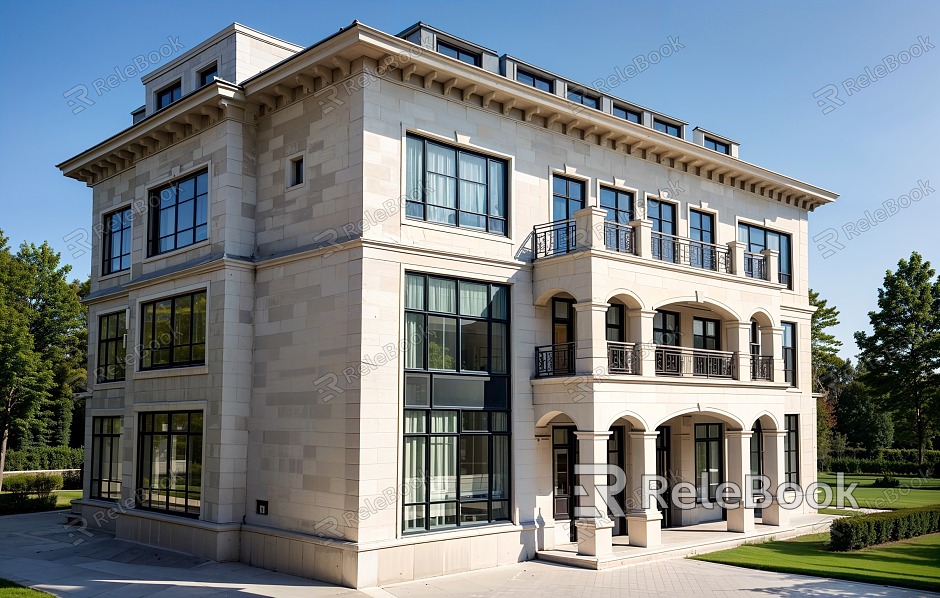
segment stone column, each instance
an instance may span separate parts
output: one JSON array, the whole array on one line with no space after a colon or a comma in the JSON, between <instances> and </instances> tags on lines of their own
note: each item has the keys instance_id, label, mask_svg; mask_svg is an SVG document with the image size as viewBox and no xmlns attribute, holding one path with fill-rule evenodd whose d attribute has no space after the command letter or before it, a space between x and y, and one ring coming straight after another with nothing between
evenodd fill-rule
<instances>
[{"instance_id":1,"label":"stone column","mask_svg":"<svg viewBox=\"0 0 940 598\"><path fill-rule=\"evenodd\" d=\"M636 255L648 259L652 259L652 224L649 220L638 219L630 221L629 225L634 228L634 237L636 248Z\"/></svg>"},{"instance_id":2,"label":"stone column","mask_svg":"<svg viewBox=\"0 0 940 598\"><path fill-rule=\"evenodd\" d=\"M736 371L735 379L745 381L750 381L751 377L750 348L750 322L733 321L729 321L724 323L726 334L728 350L736 352Z\"/></svg>"},{"instance_id":3,"label":"stone column","mask_svg":"<svg viewBox=\"0 0 940 598\"><path fill-rule=\"evenodd\" d=\"M779 486L785 482L785 462L784 441L787 434L785 430L767 430L763 433L764 451L763 474L769 478L768 491L774 498L771 504L762 508L762 523L771 525L784 526L789 524L789 510L781 508L776 499Z\"/></svg>"},{"instance_id":4,"label":"stone column","mask_svg":"<svg viewBox=\"0 0 940 598\"><path fill-rule=\"evenodd\" d=\"M588 207L577 211L573 214L576 224L576 229L577 241L576 245L578 249L605 249L604 222L606 211L597 207Z\"/></svg>"},{"instance_id":5,"label":"stone column","mask_svg":"<svg viewBox=\"0 0 940 598\"><path fill-rule=\"evenodd\" d=\"M773 382L784 382L783 361L783 352L782 345L783 331L783 327L760 326L761 354L767 356L773 355Z\"/></svg>"},{"instance_id":6,"label":"stone column","mask_svg":"<svg viewBox=\"0 0 940 598\"><path fill-rule=\"evenodd\" d=\"M580 374L606 374L608 370L608 362L606 338L606 315L609 305L605 303L583 302L574 304L576 323L576 348L575 352L576 366L575 371Z\"/></svg>"},{"instance_id":7,"label":"stone column","mask_svg":"<svg viewBox=\"0 0 940 598\"><path fill-rule=\"evenodd\" d=\"M732 258L732 271L735 275L745 277L744 258L746 247L744 243L737 241L732 241L727 244Z\"/></svg>"},{"instance_id":8,"label":"stone column","mask_svg":"<svg viewBox=\"0 0 940 598\"><path fill-rule=\"evenodd\" d=\"M655 376L655 346L653 342L653 320L657 311L651 310L632 309L628 311L630 335L630 342L633 342L640 353L639 362L639 373L643 376Z\"/></svg>"},{"instance_id":9,"label":"stone column","mask_svg":"<svg viewBox=\"0 0 940 598\"><path fill-rule=\"evenodd\" d=\"M727 511L727 530L733 532L749 532L754 530L754 510L745 506L743 495L752 492L750 485L746 484L746 477L750 472L750 445L751 431L726 431L725 435L727 446L728 482L737 486L742 494L742 499L729 507Z\"/></svg>"},{"instance_id":10,"label":"stone column","mask_svg":"<svg viewBox=\"0 0 940 598\"><path fill-rule=\"evenodd\" d=\"M761 251L761 252L765 259L765 271L767 280L775 283L779 283L779 251L771 249L766 249Z\"/></svg>"},{"instance_id":11,"label":"stone column","mask_svg":"<svg viewBox=\"0 0 940 598\"><path fill-rule=\"evenodd\" d=\"M578 555L603 556L612 553L612 535L613 521L608 517L607 496L608 475L606 470L608 453L607 446L611 431L576 431L575 435L578 440L579 458L576 468L581 467L581 473L575 477L586 494L580 497L579 504L575 511L578 543Z\"/></svg>"},{"instance_id":12,"label":"stone column","mask_svg":"<svg viewBox=\"0 0 940 598\"><path fill-rule=\"evenodd\" d=\"M628 500L637 501L643 498L643 476L654 476L656 472L656 440L658 432L633 431L629 433L630 465L627 480L627 492ZM661 525L662 515L655 504L634 503L626 514L627 519L629 542L631 546L649 547L661 545Z\"/></svg>"}]
</instances>

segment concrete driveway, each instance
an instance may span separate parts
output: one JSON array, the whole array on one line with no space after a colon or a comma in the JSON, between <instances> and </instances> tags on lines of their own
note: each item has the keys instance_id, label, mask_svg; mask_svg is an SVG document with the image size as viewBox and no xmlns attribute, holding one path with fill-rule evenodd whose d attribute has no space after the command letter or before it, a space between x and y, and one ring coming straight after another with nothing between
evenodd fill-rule
<instances>
[{"instance_id":1,"label":"concrete driveway","mask_svg":"<svg viewBox=\"0 0 940 598\"><path fill-rule=\"evenodd\" d=\"M916 597L925 593L866 584L748 570L702 562L677 559L629 566L600 572L565 567L539 562L529 562L488 570L358 591L235 563L216 563L120 540L99 531L90 537L64 527L64 511L0 517L0 577L67 597L118 596L125 598L143 597L240 596L416 598L432 597L465 598L536 596L540 598L689 595L698 598L736 596L789 597L793 596L830 597L855 596L878 597Z\"/></svg>"}]
</instances>

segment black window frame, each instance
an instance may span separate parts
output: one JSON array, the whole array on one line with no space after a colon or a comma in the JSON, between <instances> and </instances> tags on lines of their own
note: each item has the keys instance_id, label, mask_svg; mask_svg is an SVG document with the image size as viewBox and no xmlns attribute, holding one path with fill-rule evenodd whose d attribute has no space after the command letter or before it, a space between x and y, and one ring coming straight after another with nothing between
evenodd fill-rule
<instances>
[{"instance_id":1,"label":"black window frame","mask_svg":"<svg viewBox=\"0 0 940 598\"><path fill-rule=\"evenodd\" d=\"M626 342L625 309L625 305L618 303L610 303L605 316L605 338L607 342ZM615 316L612 321L612 315Z\"/></svg>"},{"instance_id":2,"label":"black window frame","mask_svg":"<svg viewBox=\"0 0 940 598\"><path fill-rule=\"evenodd\" d=\"M600 189L599 206L606 211L605 217L605 221L626 225L633 220L635 209L635 192L620 189L606 185L601 185Z\"/></svg>"},{"instance_id":3,"label":"black window frame","mask_svg":"<svg viewBox=\"0 0 940 598\"><path fill-rule=\"evenodd\" d=\"M750 475L755 476L752 480L752 492L759 493L762 487L761 480L757 479L756 476L764 476L764 442L762 424L758 418L753 425L751 430L752 434L750 440L749 450L750 458Z\"/></svg>"},{"instance_id":4,"label":"black window frame","mask_svg":"<svg viewBox=\"0 0 940 598\"><path fill-rule=\"evenodd\" d=\"M797 331L797 327L796 323L790 322L781 322L782 330L782 352L784 379L791 387L797 387L797 382L796 337Z\"/></svg>"},{"instance_id":5,"label":"black window frame","mask_svg":"<svg viewBox=\"0 0 940 598\"><path fill-rule=\"evenodd\" d=\"M410 219L497 235L505 237L509 235L508 217L510 212L509 181L509 161L507 160L414 134L408 133L406 137L406 144L413 142L422 144L420 181L406 182L407 191L406 217ZM428 161L427 156L429 144L454 151L455 169L454 176L438 173L429 173L438 176L445 177L454 181L455 191L454 208L428 203L428 192L432 190L428 183ZM485 211L481 213L461 209L461 181L467 181L477 185L482 183L461 178L461 155L465 155L486 161L485 197ZM429 218L429 208L453 211L454 223ZM461 214L478 219L482 217L485 223L483 228L461 222ZM493 193L502 193L502 213L493 214ZM501 186L494 178L493 167L502 168L502 177ZM410 152L406 151L406 159Z\"/></svg>"},{"instance_id":6,"label":"black window frame","mask_svg":"<svg viewBox=\"0 0 940 598\"><path fill-rule=\"evenodd\" d=\"M182 80L179 79L174 82L155 92L155 100L156 110L158 111L180 100L182 96Z\"/></svg>"},{"instance_id":7,"label":"black window frame","mask_svg":"<svg viewBox=\"0 0 940 598\"><path fill-rule=\"evenodd\" d=\"M574 219L574 213L585 207L587 187L585 181L568 177L560 174L553 174L552 181L552 221L555 222ZM559 214L556 210L556 203L563 200L565 204L565 211L564 218L559 218ZM563 181L565 185L564 191L559 190L558 183ZM572 189L579 189L578 194L572 195Z\"/></svg>"},{"instance_id":8,"label":"black window frame","mask_svg":"<svg viewBox=\"0 0 940 598\"><path fill-rule=\"evenodd\" d=\"M403 477L409 484L420 474L419 490L412 487L402 502L402 534L411 535L446 529L457 529L510 522L512 517L512 485L511 305L509 285L408 271L405 278L422 279L420 302L415 296L409 300L407 286L405 305L406 333L409 337L403 367L405 379ZM433 438L453 438L454 462L454 497L431 500ZM473 447L479 438L486 438L487 489L485 499L476 493L466 497L461 475L465 464L461 448ZM455 320L454 365L452 369L431 368L430 349L432 334L429 323L431 318L450 318ZM463 321L485 322L487 327L487 363L484 370L463 369ZM483 383L479 405L458 404L453 400L438 401L435 385L453 383L458 379L474 384ZM485 316L467 315L462 304L461 284L486 286L488 301ZM431 280L454 284L453 311L431 310ZM494 333L494 325L502 326L505 352L502 372L493 372L492 349L498 341ZM431 505L452 505L454 521L441 525L431 525ZM414 446L420 451L423 464L412 477L408 469L408 446ZM434 431L435 416L442 418L456 417L454 429ZM503 457L502 494L496 494L496 457ZM486 520L464 520L465 512L477 517L483 502L486 506ZM407 321L417 322L421 340L411 338ZM420 345L421 359L409 358L407 352ZM495 308L497 297L502 305L501 316ZM409 527L408 522L423 521L423 525ZM424 389L412 394L411 387ZM467 422L484 423L467 427ZM420 367L408 367L413 361ZM442 347L442 360L446 353ZM418 429L408 429L419 424Z\"/></svg>"},{"instance_id":9,"label":"black window frame","mask_svg":"<svg viewBox=\"0 0 940 598\"><path fill-rule=\"evenodd\" d=\"M100 315L98 319L98 329L96 383L100 384L114 382L120 382L126 380L126 331L127 315L125 310ZM113 323L114 334L111 333ZM113 360L109 357L113 356Z\"/></svg>"},{"instance_id":10,"label":"black window frame","mask_svg":"<svg viewBox=\"0 0 940 598\"><path fill-rule=\"evenodd\" d=\"M149 371L201 366L205 365L207 353L208 297L206 288L185 293L173 295L141 303L140 308L140 352L139 371ZM181 327L177 321L177 300L188 298L190 303L189 342L176 342L176 330ZM157 337L157 304L170 301L170 321L169 325L171 337L169 344L162 344ZM194 307L199 296L204 297L205 312L202 316L202 324L198 326ZM154 365L153 353L160 351L168 351L168 362ZM176 359L177 349L188 348L190 359ZM201 358L194 358L197 347L201 347ZM147 311L152 306L152 316L148 316ZM148 334L148 323L150 329Z\"/></svg>"},{"instance_id":11,"label":"black window frame","mask_svg":"<svg viewBox=\"0 0 940 598\"><path fill-rule=\"evenodd\" d=\"M478 52L467 50L447 41L437 40L437 52L465 63L473 66L480 67L482 62L482 55ZM442 52L442 48L448 50Z\"/></svg>"},{"instance_id":12,"label":"black window frame","mask_svg":"<svg viewBox=\"0 0 940 598\"><path fill-rule=\"evenodd\" d=\"M289 159L289 183L288 187L291 188L301 185L305 182L304 156L300 155Z\"/></svg>"},{"instance_id":13,"label":"black window frame","mask_svg":"<svg viewBox=\"0 0 940 598\"><path fill-rule=\"evenodd\" d=\"M693 348L700 349L721 351L721 321L718 319L693 316ZM695 331L697 322L702 324L702 334L699 334ZM714 334L708 334L709 324L714 325ZM711 342L714 346L708 346Z\"/></svg>"},{"instance_id":14,"label":"black window frame","mask_svg":"<svg viewBox=\"0 0 940 598\"><path fill-rule=\"evenodd\" d=\"M206 427L204 411L198 410L174 410L140 412L138 420L138 460L135 497L137 508L192 518L199 518L203 499L202 468L204 463L205 451L203 445ZM185 437L185 470L182 508L173 508L170 499L170 484L163 484L158 478L156 487L153 482L154 476L153 441L156 436L165 436L166 458L164 462L168 483L174 444L174 438L181 436ZM186 430L173 430L174 426L179 416L186 416ZM166 416L167 430L155 430L159 416ZM154 495L164 494L165 506L154 506ZM193 509L189 505L192 494L198 496L199 505ZM199 430L195 432L193 424L194 416L198 416ZM194 477L199 481L198 490L192 490L195 486L191 483ZM198 464L192 461L198 447ZM193 473L193 465L198 465L198 472ZM174 484L173 492L180 493ZM174 474L174 480L179 477Z\"/></svg>"},{"instance_id":15,"label":"black window frame","mask_svg":"<svg viewBox=\"0 0 940 598\"><path fill-rule=\"evenodd\" d=\"M208 65L199 71L198 70L199 84L200 89L213 82L218 77L219 67L217 60L214 64ZM210 73L212 78L209 78Z\"/></svg>"},{"instance_id":16,"label":"black window frame","mask_svg":"<svg viewBox=\"0 0 940 598\"><path fill-rule=\"evenodd\" d=\"M642 113L638 111L614 104L612 107L612 114L615 116L624 120L638 124L642 124ZM622 114L618 113L619 110Z\"/></svg>"},{"instance_id":17,"label":"black window frame","mask_svg":"<svg viewBox=\"0 0 940 598\"><path fill-rule=\"evenodd\" d=\"M786 435L784 439L784 481L796 484L799 484L800 463L799 462L800 453L799 436L799 414L785 414L785 425Z\"/></svg>"},{"instance_id":18,"label":"black window frame","mask_svg":"<svg viewBox=\"0 0 940 598\"><path fill-rule=\"evenodd\" d=\"M103 216L104 231L102 247L102 275L105 276L129 270L131 263L132 239L132 210L130 206L109 212ZM120 252L114 255L115 248ZM119 217L119 221L115 221L115 217ZM117 267L115 267L115 260L117 260ZM115 225L119 222L119 226Z\"/></svg>"},{"instance_id":19,"label":"black window frame","mask_svg":"<svg viewBox=\"0 0 940 598\"><path fill-rule=\"evenodd\" d=\"M731 155L731 148L730 144L708 136L704 136L704 147L711 150L727 155Z\"/></svg>"},{"instance_id":20,"label":"black window frame","mask_svg":"<svg viewBox=\"0 0 940 598\"><path fill-rule=\"evenodd\" d=\"M601 108L601 102L600 97L587 93L586 90L580 89L573 89L569 87L566 93L566 98L570 101L584 106L587 108L592 108L598 110Z\"/></svg>"},{"instance_id":21,"label":"black window frame","mask_svg":"<svg viewBox=\"0 0 940 598\"><path fill-rule=\"evenodd\" d=\"M678 138L682 139L682 126L659 118L653 118L653 129L662 133ZM676 132L672 132L673 129Z\"/></svg>"},{"instance_id":22,"label":"black window frame","mask_svg":"<svg viewBox=\"0 0 940 598\"><path fill-rule=\"evenodd\" d=\"M677 347L681 346L681 313L667 310L657 310L654 316L653 333L653 341L655 345ZM667 335L672 335L674 342L666 342L670 340ZM674 327L670 327L670 322L674 323ZM656 323L659 318L660 324Z\"/></svg>"},{"instance_id":23,"label":"black window frame","mask_svg":"<svg viewBox=\"0 0 940 598\"><path fill-rule=\"evenodd\" d=\"M123 462L121 456L122 416L94 416L92 422L90 490L89 498L100 500L118 501L121 497ZM107 451L103 450L107 444Z\"/></svg>"},{"instance_id":24,"label":"black window frame","mask_svg":"<svg viewBox=\"0 0 940 598\"><path fill-rule=\"evenodd\" d=\"M717 253L714 247L717 243L716 230L716 217L714 213L697 209L689 209L689 229L690 247L689 264L694 267L708 269L717 269Z\"/></svg>"},{"instance_id":25,"label":"black window frame","mask_svg":"<svg viewBox=\"0 0 940 598\"><path fill-rule=\"evenodd\" d=\"M717 460L718 464L717 481L709 479L708 486L707 500L714 503L717 498L717 486L721 484L724 479L724 426L720 423L696 423L693 430L695 467L696 477L695 481L696 495L696 503L704 503L705 497L701 485L702 473L698 465L699 445L704 445L706 468L708 463L712 461L711 456L713 448L717 446L718 456ZM704 436L699 438L699 430L705 428Z\"/></svg>"},{"instance_id":26,"label":"black window frame","mask_svg":"<svg viewBox=\"0 0 940 598\"><path fill-rule=\"evenodd\" d=\"M516 81L525 85L550 93L554 93L555 81L527 70L517 68L516 75ZM527 78L529 80L524 80L523 78ZM543 84L540 87L539 83Z\"/></svg>"},{"instance_id":27,"label":"black window frame","mask_svg":"<svg viewBox=\"0 0 940 598\"><path fill-rule=\"evenodd\" d=\"M170 182L149 190L148 258L164 254L202 243L209 239L209 184L208 169L206 168L178 178ZM192 218L183 222L185 226L181 227L180 214L180 207L191 201ZM161 223L172 213L173 223L172 231L167 234L161 234ZM164 239L172 239L172 246L163 247ZM187 185L192 181L192 196L188 197ZM187 195L180 201L181 188ZM192 240L185 239L191 231Z\"/></svg>"},{"instance_id":28,"label":"black window frame","mask_svg":"<svg viewBox=\"0 0 940 598\"><path fill-rule=\"evenodd\" d=\"M779 275L778 282L785 284L787 288L792 289L793 266L792 261L792 236L788 233L744 222L738 222L737 240L746 244L745 251L752 253L759 253L770 245L767 239L776 236L777 240L778 262Z\"/></svg>"}]
</instances>

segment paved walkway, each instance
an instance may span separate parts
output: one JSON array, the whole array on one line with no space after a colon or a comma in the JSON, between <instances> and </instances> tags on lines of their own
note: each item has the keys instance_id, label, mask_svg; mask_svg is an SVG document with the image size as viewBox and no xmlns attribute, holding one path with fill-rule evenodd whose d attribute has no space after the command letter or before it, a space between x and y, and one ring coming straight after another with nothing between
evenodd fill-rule
<instances>
[{"instance_id":1,"label":"paved walkway","mask_svg":"<svg viewBox=\"0 0 940 598\"><path fill-rule=\"evenodd\" d=\"M482 571L358 591L234 563L216 563L116 539L98 531L90 538L64 527L63 512L0 517L0 577L70 598L98 596L134 597L275 596L390 598L485 598L533 596L551 598L688 595L698 598L737 596L790 597L838 597L849 596L914 598L925 593L873 585L749 570L702 562L676 559L599 571L568 568L541 562L528 562Z\"/></svg>"}]
</instances>

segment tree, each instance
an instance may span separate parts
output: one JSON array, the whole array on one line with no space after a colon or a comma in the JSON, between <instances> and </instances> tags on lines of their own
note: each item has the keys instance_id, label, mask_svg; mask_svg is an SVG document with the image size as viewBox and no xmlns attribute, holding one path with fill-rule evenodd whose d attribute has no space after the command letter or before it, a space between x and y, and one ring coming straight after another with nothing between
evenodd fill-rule
<instances>
[{"instance_id":1,"label":"tree","mask_svg":"<svg viewBox=\"0 0 940 598\"><path fill-rule=\"evenodd\" d=\"M879 450L890 447L893 443L894 428L891 414L881 408L877 397L875 397L861 379L854 379L846 386L839 400L836 430L845 436L850 444L865 448L870 457L875 457Z\"/></svg>"},{"instance_id":2,"label":"tree","mask_svg":"<svg viewBox=\"0 0 940 598\"><path fill-rule=\"evenodd\" d=\"M828 300L821 299L818 293L809 289L809 304L817 309L811 317L811 359L813 370L813 387L815 392L826 393L830 382L827 378L833 375L837 375L838 370L844 368L844 361L837 355L842 343L826 330L839 324L839 311L834 307L828 306Z\"/></svg>"},{"instance_id":3,"label":"tree","mask_svg":"<svg viewBox=\"0 0 940 598\"><path fill-rule=\"evenodd\" d=\"M940 407L940 278L919 253L913 252L908 260L900 259L896 272L886 271L884 286L878 290L878 311L868 312L873 333L855 332L855 338L859 348L861 364L866 370L862 378L874 393L883 397L882 407L893 413L899 437L912 441L917 445L919 464L924 465L924 448L935 433Z\"/></svg>"}]
</instances>

